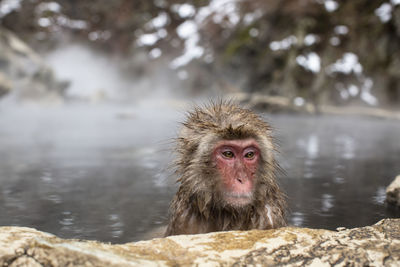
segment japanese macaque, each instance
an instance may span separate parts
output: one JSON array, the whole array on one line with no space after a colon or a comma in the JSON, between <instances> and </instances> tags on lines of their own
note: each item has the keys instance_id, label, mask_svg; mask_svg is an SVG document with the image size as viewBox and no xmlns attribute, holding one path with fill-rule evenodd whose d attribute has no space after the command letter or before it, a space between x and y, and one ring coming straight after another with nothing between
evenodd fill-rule
<instances>
[{"instance_id":1,"label":"japanese macaque","mask_svg":"<svg viewBox=\"0 0 400 267\"><path fill-rule=\"evenodd\" d=\"M211 104L203 108L197 107L189 113L177 139L177 149L176 172L179 176L180 188L171 202L169 223L165 235L193 234L219 231L261 229L268 229L280 227L285 225L285 197L275 181L275 173L278 166L274 158L275 149L271 135L271 127L258 116L249 110L241 108L233 104L222 102L217 104Z\"/></svg>"}]
</instances>

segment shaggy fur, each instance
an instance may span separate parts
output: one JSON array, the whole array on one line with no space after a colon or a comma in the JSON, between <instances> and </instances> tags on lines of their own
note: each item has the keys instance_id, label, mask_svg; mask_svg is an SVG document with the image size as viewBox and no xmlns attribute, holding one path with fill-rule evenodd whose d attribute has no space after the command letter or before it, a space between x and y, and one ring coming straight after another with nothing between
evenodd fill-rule
<instances>
[{"instance_id":1,"label":"shaggy fur","mask_svg":"<svg viewBox=\"0 0 400 267\"><path fill-rule=\"evenodd\" d=\"M280 227L285 225L284 211L285 207L285 199L275 180L275 172L278 167L273 155L275 148L272 141L270 126L251 111L232 104L223 102L217 104L213 103L203 108L196 107L193 111L189 113L177 140L177 149L176 172L179 176L180 186L170 206L170 218L166 236L170 235L204 233L216 231L260 229L267 229ZM252 203L242 207L232 207L225 202L222 196L223 192L219 191L221 181L215 164L212 160L212 155L215 145L221 140L245 139L254 137L260 148L261 156L255 182Z\"/></svg>"}]
</instances>

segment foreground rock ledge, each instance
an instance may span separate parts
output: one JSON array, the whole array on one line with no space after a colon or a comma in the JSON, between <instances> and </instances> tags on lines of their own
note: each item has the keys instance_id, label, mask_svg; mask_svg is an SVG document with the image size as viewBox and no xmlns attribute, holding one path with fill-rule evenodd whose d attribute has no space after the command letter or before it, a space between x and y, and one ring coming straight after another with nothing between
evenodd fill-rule
<instances>
[{"instance_id":1,"label":"foreground rock ledge","mask_svg":"<svg viewBox=\"0 0 400 267\"><path fill-rule=\"evenodd\" d=\"M160 239L117 245L106 244L93 241L63 240L53 235L29 228L15 227L0 227L0 266L135 266L139 265L154 266L198 265L216 266L220 265L229 266L261 265L324 266L336 265L343 266L398 266L400 259L400 219L385 219L372 226L334 231L287 227L276 230L239 232L223 232L200 235L176 236Z\"/></svg>"}]
</instances>

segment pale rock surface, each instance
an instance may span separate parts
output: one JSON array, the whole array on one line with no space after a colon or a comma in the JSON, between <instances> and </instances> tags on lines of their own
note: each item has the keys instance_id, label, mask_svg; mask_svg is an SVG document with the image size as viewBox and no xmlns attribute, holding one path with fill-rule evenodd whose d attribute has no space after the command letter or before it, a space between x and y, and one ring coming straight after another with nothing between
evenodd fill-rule
<instances>
[{"instance_id":1,"label":"pale rock surface","mask_svg":"<svg viewBox=\"0 0 400 267\"><path fill-rule=\"evenodd\" d=\"M359 228L336 231L289 227L267 231L256 230L244 232L237 231L212 233L197 235L183 235L119 245L113 245L92 241L64 240L50 234L41 232L30 228L14 227L0 227L0 266L190 266L194 265L205 266L274 266L278 265L297 266L399 266L400 260L400 219L385 219L375 225Z\"/></svg>"},{"instance_id":2,"label":"pale rock surface","mask_svg":"<svg viewBox=\"0 0 400 267\"><path fill-rule=\"evenodd\" d=\"M398 206L400 207L400 175L398 175L392 183L387 187L386 192L386 198L387 202Z\"/></svg>"}]
</instances>

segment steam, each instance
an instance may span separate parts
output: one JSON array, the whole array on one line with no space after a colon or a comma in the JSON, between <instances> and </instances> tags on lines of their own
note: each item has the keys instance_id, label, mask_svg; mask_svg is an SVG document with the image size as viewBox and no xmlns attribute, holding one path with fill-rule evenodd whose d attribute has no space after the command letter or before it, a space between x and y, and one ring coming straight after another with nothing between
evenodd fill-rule
<instances>
[{"instance_id":1,"label":"steam","mask_svg":"<svg viewBox=\"0 0 400 267\"><path fill-rule=\"evenodd\" d=\"M72 98L85 99L96 101L107 99L117 99L123 94L121 93L133 87L121 76L117 63L104 55L98 54L83 46L75 45L70 45L58 48L46 56L46 61L54 70L57 77L63 80L67 80L71 82L70 86L67 91L67 96Z\"/></svg>"},{"instance_id":2,"label":"steam","mask_svg":"<svg viewBox=\"0 0 400 267\"><path fill-rule=\"evenodd\" d=\"M168 68L167 64L159 63L157 58L161 56L161 51L150 51L150 53L137 51L134 56L124 59L114 56L114 57L95 51L88 46L76 44L62 46L44 56L47 64L54 69L57 79L70 81L70 85L66 92L66 96L70 99L88 101L93 103L106 102L130 103L145 100L178 99L182 97L184 91L178 74L174 71Z\"/></svg>"}]
</instances>

